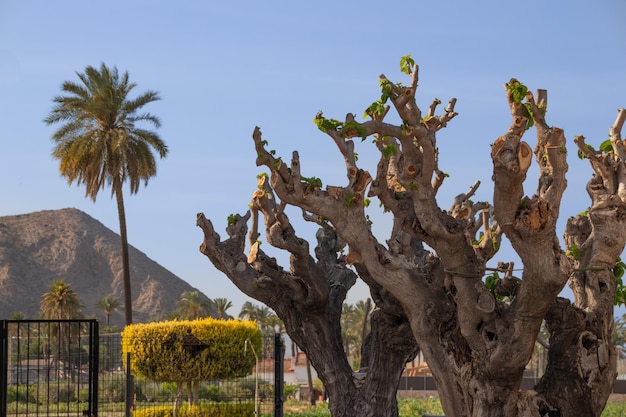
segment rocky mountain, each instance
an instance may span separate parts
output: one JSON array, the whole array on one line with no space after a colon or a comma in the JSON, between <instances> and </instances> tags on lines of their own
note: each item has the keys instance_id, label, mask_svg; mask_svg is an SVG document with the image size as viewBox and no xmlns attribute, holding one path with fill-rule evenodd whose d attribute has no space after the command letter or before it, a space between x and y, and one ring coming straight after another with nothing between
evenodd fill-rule
<instances>
[{"instance_id":1,"label":"rocky mountain","mask_svg":"<svg viewBox=\"0 0 626 417\"><path fill-rule=\"evenodd\" d=\"M62 279L69 283L80 299L85 316L99 318L103 322L103 312L96 307L97 301L108 295L114 295L122 304L118 311L111 316L111 324L121 326L123 322L123 285L120 237L101 223L80 210L69 208L68 209L44 211L21 215L0 217L0 319L7 319L12 313L20 312L30 319L40 317L40 299L55 279ZM129 250L131 271L133 306L133 322L141 322L168 314L177 308L177 302L183 292L197 290L190 285L147 257L144 253L131 246Z\"/></svg>"}]
</instances>

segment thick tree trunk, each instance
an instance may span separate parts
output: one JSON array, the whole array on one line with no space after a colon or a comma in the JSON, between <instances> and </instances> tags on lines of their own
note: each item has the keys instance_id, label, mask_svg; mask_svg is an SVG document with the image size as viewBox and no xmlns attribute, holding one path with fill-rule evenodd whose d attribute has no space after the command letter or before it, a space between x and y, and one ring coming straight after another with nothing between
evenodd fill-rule
<instances>
[{"instance_id":1,"label":"thick tree trunk","mask_svg":"<svg viewBox=\"0 0 626 417\"><path fill-rule=\"evenodd\" d=\"M472 353L459 330L442 328L438 336L422 332L420 345L437 384L445 415L464 417L527 417L548 416L571 417L599 417L610 395L616 375L617 352L609 343L612 325L612 316L598 317L586 313L566 299L559 298L550 306L546 319L546 325L550 334L548 365L544 375L536 386L530 390L521 389L524 366L511 367L507 360L493 362L494 358ZM446 319L441 310L431 313L431 320L438 321Z\"/></svg>"},{"instance_id":2,"label":"thick tree trunk","mask_svg":"<svg viewBox=\"0 0 626 417\"><path fill-rule=\"evenodd\" d=\"M355 283L356 275L334 254L341 248L333 232L322 230L318 233L317 262L308 257L308 249L292 256L290 274L284 271L256 245L247 257L242 254L242 239L245 235L246 217L240 218L237 223L228 229L231 238L222 243L207 218L199 214L198 225L204 230L205 238L201 251L241 289L248 295L268 305L283 322L290 337L307 355L323 384L329 399L329 407L333 417L398 417L396 391L405 363L415 357L417 346L404 311L388 292L372 294L378 309L373 313L371 326L372 340L368 351L369 363L367 372L357 373L351 368L344 350L340 324L342 308L348 289ZM272 228L272 233L279 232L283 239L302 244L290 230ZM267 238L270 243L274 242L275 236ZM291 247L292 252L298 252L297 248Z\"/></svg>"},{"instance_id":3,"label":"thick tree trunk","mask_svg":"<svg viewBox=\"0 0 626 417\"><path fill-rule=\"evenodd\" d=\"M300 330L293 329L293 320L287 319L285 322L288 332L307 354L323 383L329 398L329 408L333 417L397 417L398 411L396 395L400 377L406 363L415 356L417 349L408 324L376 310L372 317L372 331L368 348L369 363L367 368L355 373L349 366L340 339L335 339L332 329L324 323L300 323ZM319 337L304 339L305 334L315 334Z\"/></svg>"},{"instance_id":4,"label":"thick tree trunk","mask_svg":"<svg viewBox=\"0 0 626 417\"><path fill-rule=\"evenodd\" d=\"M561 299L553 304L546 318L547 327L551 334L548 366L544 376L536 388L537 392L553 410L558 410L561 416L600 416L613 387L616 376L617 353L610 343L610 332L606 332L612 324L612 317L589 319L585 313L571 304L569 300Z\"/></svg>"}]
</instances>

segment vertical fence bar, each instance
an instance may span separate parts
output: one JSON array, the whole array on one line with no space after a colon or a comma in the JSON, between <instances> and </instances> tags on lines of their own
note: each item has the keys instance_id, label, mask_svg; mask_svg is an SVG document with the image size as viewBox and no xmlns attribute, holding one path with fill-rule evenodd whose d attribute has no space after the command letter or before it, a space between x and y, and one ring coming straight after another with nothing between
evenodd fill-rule
<instances>
[{"instance_id":1,"label":"vertical fence bar","mask_svg":"<svg viewBox=\"0 0 626 417\"><path fill-rule=\"evenodd\" d=\"M31 343L38 343L39 331L40 324L31 322L27 322L26 325L27 328L26 349L25 355L29 368L32 360L35 369L34 374L38 375L37 381L34 387L35 389L33 396L37 399L36 404L36 413L39 413L40 384L41 366L38 354L32 355L33 350L31 344ZM27 375L27 383L30 387L30 370ZM34 359L30 357L34 355ZM37 342L32 341L37 340Z\"/></svg>"},{"instance_id":2,"label":"vertical fence bar","mask_svg":"<svg viewBox=\"0 0 626 417\"><path fill-rule=\"evenodd\" d=\"M26 413L28 416L30 403L29 399L32 394L32 390L30 390L30 385L29 383L32 371L28 353L29 349L30 331L30 323L26 323L26 344L25 349L26 355L26 373L25 371L26 379L25 399L26 405ZM23 377L21 372L22 368L21 364L22 360L22 337L19 326L18 328L17 343L17 353L18 351L16 362L20 370L20 377ZM17 384L19 385L23 382L21 381ZM16 413L17 411L17 403L16 405Z\"/></svg>"},{"instance_id":3,"label":"vertical fence bar","mask_svg":"<svg viewBox=\"0 0 626 417\"><path fill-rule=\"evenodd\" d=\"M133 376L131 372L131 356L130 352L127 352L126 359L126 375L125 412L125 417L131 417L133 398L132 399L133 393Z\"/></svg>"},{"instance_id":4,"label":"vertical fence bar","mask_svg":"<svg viewBox=\"0 0 626 417\"><path fill-rule=\"evenodd\" d=\"M0 415L7 416L8 382L8 339L9 341L8 332L8 323L5 319L0 322L0 362L1 360L0 369Z\"/></svg>"},{"instance_id":5,"label":"vertical fence bar","mask_svg":"<svg viewBox=\"0 0 626 417\"><path fill-rule=\"evenodd\" d=\"M56 399L60 398L60 388L62 381L65 377L65 373L63 368L62 357L62 325L60 321L56 322L57 341L54 353L55 373L56 371L55 383L54 387L56 390ZM50 345L54 345L53 331L50 327L48 338ZM56 404L57 414L60 406L58 399Z\"/></svg>"},{"instance_id":6,"label":"vertical fence bar","mask_svg":"<svg viewBox=\"0 0 626 417\"><path fill-rule=\"evenodd\" d=\"M274 417L283 417L284 387L284 345L280 333L276 332L274 336Z\"/></svg>"},{"instance_id":7,"label":"vertical fence bar","mask_svg":"<svg viewBox=\"0 0 626 417\"><path fill-rule=\"evenodd\" d=\"M98 321L94 320L90 323L89 342L89 392L88 396L89 406L88 412L90 417L97 417L98 413L98 391L99 369L99 325Z\"/></svg>"}]
</instances>

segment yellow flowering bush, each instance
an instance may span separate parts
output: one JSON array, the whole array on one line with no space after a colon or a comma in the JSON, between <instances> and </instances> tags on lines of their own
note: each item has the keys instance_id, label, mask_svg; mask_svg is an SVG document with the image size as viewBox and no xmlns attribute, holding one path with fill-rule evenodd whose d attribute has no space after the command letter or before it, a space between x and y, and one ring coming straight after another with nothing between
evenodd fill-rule
<instances>
[{"instance_id":1,"label":"yellow flowering bush","mask_svg":"<svg viewBox=\"0 0 626 417\"><path fill-rule=\"evenodd\" d=\"M250 321L206 319L190 321L174 321L127 325L122 334L123 359L126 363L127 353L130 353L131 369L136 375L154 381L164 381L171 382L197 380L212 380L249 375L255 363L255 358L249 346L246 350L246 340L250 340L256 352L260 352L261 344L261 335L256 323Z\"/></svg>"}]
</instances>

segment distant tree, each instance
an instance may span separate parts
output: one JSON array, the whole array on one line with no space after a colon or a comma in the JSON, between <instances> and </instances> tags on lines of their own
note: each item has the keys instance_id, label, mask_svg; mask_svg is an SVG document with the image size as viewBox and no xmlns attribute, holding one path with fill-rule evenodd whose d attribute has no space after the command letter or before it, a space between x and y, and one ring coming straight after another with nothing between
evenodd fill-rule
<instances>
[{"instance_id":1,"label":"distant tree","mask_svg":"<svg viewBox=\"0 0 626 417\"><path fill-rule=\"evenodd\" d=\"M24 320L27 318L26 317L25 313L21 312L12 312L9 316L9 320ZM13 337L18 335L20 330L18 326L20 325L16 326L10 326L9 329L9 336Z\"/></svg>"},{"instance_id":2,"label":"distant tree","mask_svg":"<svg viewBox=\"0 0 626 417\"><path fill-rule=\"evenodd\" d=\"M112 295L107 295L96 303L96 307L101 310L102 310L105 316L105 321L107 328L110 324L110 317L112 313L116 311L121 306L121 302L116 298Z\"/></svg>"},{"instance_id":3,"label":"distant tree","mask_svg":"<svg viewBox=\"0 0 626 417\"><path fill-rule=\"evenodd\" d=\"M263 335L268 335L272 334L276 325L282 328L282 322L271 309L266 306L252 303L248 301L243 304L238 317L241 319L248 319L256 322L260 329Z\"/></svg>"},{"instance_id":4,"label":"distant tree","mask_svg":"<svg viewBox=\"0 0 626 417\"><path fill-rule=\"evenodd\" d=\"M342 335L347 355L353 355L357 363L361 364L362 347L364 346L366 337L369 332L369 319L372 312L372 303L370 297L365 301L361 300L354 304L350 304L344 303L342 317Z\"/></svg>"},{"instance_id":5,"label":"distant tree","mask_svg":"<svg viewBox=\"0 0 626 417\"><path fill-rule=\"evenodd\" d=\"M78 319L83 317L82 307L77 294L74 290L70 289L70 285L63 280L59 279L54 281L49 287L49 291L43 294L40 305L43 317L46 319Z\"/></svg>"},{"instance_id":6,"label":"distant tree","mask_svg":"<svg viewBox=\"0 0 626 417\"><path fill-rule=\"evenodd\" d=\"M364 301L360 300L355 303L355 310L354 312L356 316L357 321L360 325L362 334L366 333L369 321L369 318L372 312L372 302L370 298L368 298Z\"/></svg>"},{"instance_id":7,"label":"distant tree","mask_svg":"<svg viewBox=\"0 0 626 417\"><path fill-rule=\"evenodd\" d=\"M280 333L284 331L284 324L280 318L273 312L267 320L267 325L270 332L273 332Z\"/></svg>"},{"instance_id":8,"label":"distant tree","mask_svg":"<svg viewBox=\"0 0 626 417\"><path fill-rule=\"evenodd\" d=\"M620 318L615 321L615 327L611 337L611 341L618 351L620 358L626 357L626 313Z\"/></svg>"},{"instance_id":9,"label":"distant tree","mask_svg":"<svg viewBox=\"0 0 626 417\"><path fill-rule=\"evenodd\" d=\"M60 88L68 95L54 97L54 107L44 121L47 125L62 124L52 137L55 144L52 156L60 161L60 172L71 183L86 185L86 195L95 201L99 191L109 184L117 203L122 251L125 316L126 325L132 323L132 299L128 243L123 193L123 185L128 179L131 195L137 192L142 181L147 185L148 179L156 175L156 163L153 153L153 148L163 159L167 154L167 146L156 133L136 125L145 122L157 128L161 125L157 117L149 113L138 113L145 105L161 99L155 91L149 91L134 98L128 96L137 85L130 82L127 71L120 76L116 67L110 68L102 63L100 69L88 65L83 73L77 73L80 83L65 81Z\"/></svg>"},{"instance_id":10,"label":"distant tree","mask_svg":"<svg viewBox=\"0 0 626 417\"><path fill-rule=\"evenodd\" d=\"M211 314L212 301L203 294L198 291L186 291L181 294L181 298L178 302L178 312L181 318L190 320L200 318L205 318L210 316Z\"/></svg>"},{"instance_id":11,"label":"distant tree","mask_svg":"<svg viewBox=\"0 0 626 417\"><path fill-rule=\"evenodd\" d=\"M49 291L43 294L40 305L43 317L50 320L57 320L78 319L83 318L82 307L77 294L74 290L70 289L70 285L63 280L59 279L54 281L49 287ZM71 341L79 331L78 323L63 323L52 323L47 330L49 330L51 339L57 341L53 345L53 351L56 357L60 359L69 360L69 356L71 349ZM70 374L74 379L74 373Z\"/></svg>"},{"instance_id":12,"label":"distant tree","mask_svg":"<svg viewBox=\"0 0 626 417\"><path fill-rule=\"evenodd\" d=\"M359 341L358 336L355 332L354 317L354 305L344 302L342 306L341 323L341 335L346 355L350 358L355 358L358 354L358 345Z\"/></svg>"},{"instance_id":13,"label":"distant tree","mask_svg":"<svg viewBox=\"0 0 626 417\"><path fill-rule=\"evenodd\" d=\"M242 306L240 312L238 316L239 319L245 319L254 320L254 319L258 305L255 304L250 301L246 301Z\"/></svg>"},{"instance_id":14,"label":"distant tree","mask_svg":"<svg viewBox=\"0 0 626 417\"><path fill-rule=\"evenodd\" d=\"M231 308L232 308L232 302L225 298L214 298L213 301L213 305L216 311L216 315L218 319L225 319L228 317L227 310Z\"/></svg>"},{"instance_id":15,"label":"distant tree","mask_svg":"<svg viewBox=\"0 0 626 417\"><path fill-rule=\"evenodd\" d=\"M25 313L21 312L13 312L9 315L9 319L12 320L22 320L26 319L26 317Z\"/></svg>"}]
</instances>

